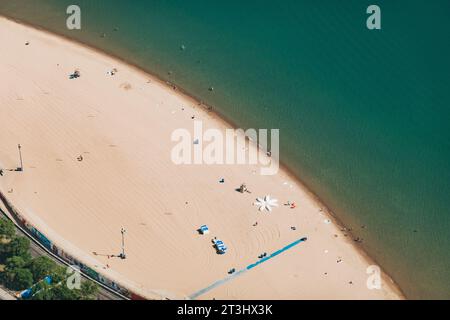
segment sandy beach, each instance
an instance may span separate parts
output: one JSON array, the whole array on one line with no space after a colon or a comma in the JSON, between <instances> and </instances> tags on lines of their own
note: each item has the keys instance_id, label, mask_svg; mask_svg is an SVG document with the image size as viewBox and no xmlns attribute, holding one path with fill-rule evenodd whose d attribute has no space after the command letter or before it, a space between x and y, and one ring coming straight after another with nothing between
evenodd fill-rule
<instances>
[{"instance_id":1,"label":"sandy beach","mask_svg":"<svg viewBox=\"0 0 450 320\"><path fill-rule=\"evenodd\" d=\"M307 190L284 169L272 176L259 175L259 165L176 165L171 160L171 151L175 144L170 137L174 130L184 128L192 132L195 120L202 120L204 128L217 128L223 131L231 126L189 98L142 71L92 49L56 36L0 17L0 168L11 169L19 165L17 145L22 145L24 172L5 171L0 178L0 190L23 215L54 242L98 272L150 299L213 299L402 299L402 294L387 275L382 274L382 288L370 290L367 286L367 268L374 264ZM270 255L303 237L308 239L250 270L201 294L201 290L227 277L230 269L242 270L259 260L258 256L265 252ZM260 212L253 204L256 198L269 195L279 200L280 205L271 212ZM217 255L210 240L216 236L227 244L228 252L224 255ZM126 229L126 259L107 258L121 251L121 227ZM235 191L244 181L252 192L243 194ZM196 230L206 223L210 229L210 235L200 235ZM68 79L73 70L79 70L81 78ZM293 200L298 206L293 209L282 204ZM113 77L107 72L117 69Z\"/></svg>"}]
</instances>

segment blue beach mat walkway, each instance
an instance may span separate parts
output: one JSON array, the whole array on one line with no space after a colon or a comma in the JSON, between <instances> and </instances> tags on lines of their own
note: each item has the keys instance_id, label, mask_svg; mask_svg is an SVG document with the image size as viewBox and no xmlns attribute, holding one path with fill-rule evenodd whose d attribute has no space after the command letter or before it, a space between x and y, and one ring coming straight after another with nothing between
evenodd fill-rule
<instances>
[{"instance_id":1,"label":"blue beach mat walkway","mask_svg":"<svg viewBox=\"0 0 450 320\"><path fill-rule=\"evenodd\" d=\"M192 294L188 298L193 300L200 296L229 281L258 266L259 265L271 259L301 243L307 240L307 238L302 238L295 241L281 249L273 253L266 257L259 260L255 263L251 264L246 267L223 279L219 280L208 286Z\"/></svg>"}]
</instances>

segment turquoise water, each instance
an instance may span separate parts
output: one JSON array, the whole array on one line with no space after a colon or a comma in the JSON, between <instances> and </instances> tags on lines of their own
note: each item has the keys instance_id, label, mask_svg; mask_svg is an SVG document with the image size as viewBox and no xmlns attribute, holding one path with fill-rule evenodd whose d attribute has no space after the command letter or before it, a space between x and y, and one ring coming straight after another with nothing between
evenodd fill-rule
<instances>
[{"instance_id":1,"label":"turquoise water","mask_svg":"<svg viewBox=\"0 0 450 320\"><path fill-rule=\"evenodd\" d=\"M209 104L240 127L281 128L281 158L336 214L358 236L364 238L364 247L393 277L409 298L450 298L450 10L450 1L375 1L382 9L382 31L370 31L365 27L366 9L373 2L360 0L283 1L160 1L78 0L83 16L82 31L65 30L65 8L73 1L59 0L1 0L0 12L82 41L124 58L178 85ZM214 92L207 91L213 85Z\"/></svg>"}]
</instances>

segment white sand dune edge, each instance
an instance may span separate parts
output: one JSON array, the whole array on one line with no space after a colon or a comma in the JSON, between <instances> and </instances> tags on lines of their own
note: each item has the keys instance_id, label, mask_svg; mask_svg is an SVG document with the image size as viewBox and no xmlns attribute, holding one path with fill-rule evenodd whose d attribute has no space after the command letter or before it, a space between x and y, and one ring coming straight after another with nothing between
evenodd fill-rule
<instances>
[{"instance_id":1,"label":"white sand dune edge","mask_svg":"<svg viewBox=\"0 0 450 320\"><path fill-rule=\"evenodd\" d=\"M366 284L368 277L366 270L373 262L355 247L334 221L305 189L283 170L273 177L256 174L258 167L242 165L224 166L176 166L169 160L173 144L170 140L171 133L178 128L193 130L192 116L203 121L204 127L226 129L229 125L198 107L196 102L174 91L150 76L108 56L56 36L0 18L0 120L0 161L5 168L17 167L17 143L23 146L24 172L7 172L0 180L0 187L17 209L59 246L77 257L95 270L131 288L138 288L149 298L154 298L154 292L174 298L185 298L217 281L226 277L230 267L239 270L256 261L262 252L272 253L302 237L308 237L308 241L292 248L238 277L198 297L205 299L402 299L401 293L384 274L381 290L369 290ZM256 197L270 194L284 203L289 200L299 204L295 210L281 205L270 213L260 213L252 204ZM230 249L226 255L215 255L210 239L215 236L223 239ZM126 228L127 260L106 257L120 252L120 230ZM207 223L212 234L200 237L195 229ZM234 189L245 181L253 193L241 194ZM69 81L68 75L78 68L83 77ZM106 73L116 67L119 73L112 77ZM217 183L223 176L225 184ZM76 161L81 154L84 161ZM325 223L330 218L334 223Z\"/></svg>"}]
</instances>

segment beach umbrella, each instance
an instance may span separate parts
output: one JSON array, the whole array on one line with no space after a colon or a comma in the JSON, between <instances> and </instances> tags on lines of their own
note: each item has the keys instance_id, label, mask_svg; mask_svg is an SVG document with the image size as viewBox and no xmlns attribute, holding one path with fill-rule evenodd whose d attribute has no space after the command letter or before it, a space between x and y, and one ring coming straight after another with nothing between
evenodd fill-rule
<instances>
[{"instance_id":1,"label":"beach umbrella","mask_svg":"<svg viewBox=\"0 0 450 320\"><path fill-rule=\"evenodd\" d=\"M271 212L273 207L277 207L278 205L278 200L270 197L270 195L267 195L262 198L257 198L255 203L254 201L254 205L258 206L259 211L261 211L265 210L269 212Z\"/></svg>"}]
</instances>

